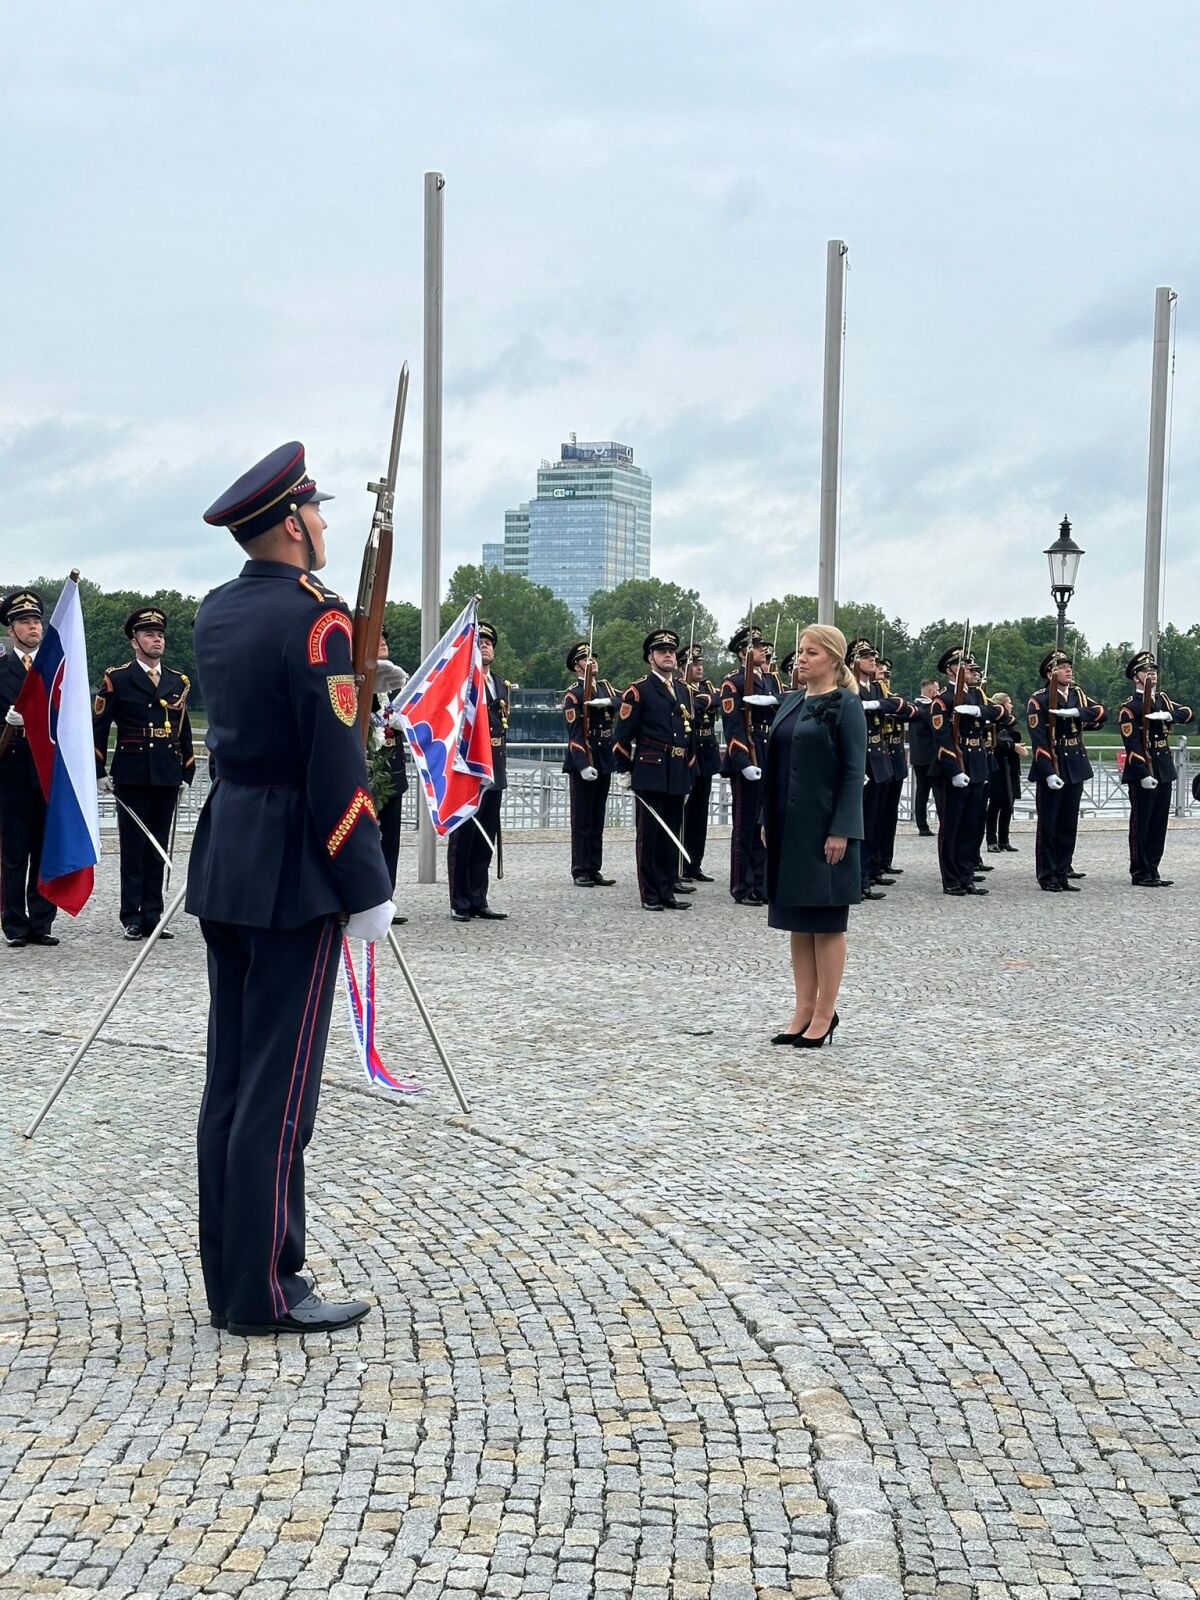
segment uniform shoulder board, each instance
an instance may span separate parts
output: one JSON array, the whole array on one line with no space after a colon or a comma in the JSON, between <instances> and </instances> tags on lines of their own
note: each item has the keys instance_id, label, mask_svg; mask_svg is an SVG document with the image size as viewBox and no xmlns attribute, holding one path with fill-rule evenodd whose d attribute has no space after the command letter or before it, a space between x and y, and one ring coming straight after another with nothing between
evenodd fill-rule
<instances>
[{"instance_id":1,"label":"uniform shoulder board","mask_svg":"<svg viewBox=\"0 0 1200 1600\"><path fill-rule=\"evenodd\" d=\"M105 675L109 676L113 673L131 668L133 660L129 660L107 669Z\"/></svg>"},{"instance_id":2,"label":"uniform shoulder board","mask_svg":"<svg viewBox=\"0 0 1200 1600\"><path fill-rule=\"evenodd\" d=\"M347 603L344 598L314 578L309 573L299 572L297 580L301 588L305 590L314 600L322 604L337 603L349 609Z\"/></svg>"}]
</instances>

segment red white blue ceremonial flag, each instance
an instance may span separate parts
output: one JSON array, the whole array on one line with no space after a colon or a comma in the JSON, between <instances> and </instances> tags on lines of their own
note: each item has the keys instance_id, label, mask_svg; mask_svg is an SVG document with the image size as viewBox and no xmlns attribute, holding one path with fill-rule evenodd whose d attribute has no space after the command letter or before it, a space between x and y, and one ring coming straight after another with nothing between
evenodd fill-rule
<instances>
[{"instance_id":1,"label":"red white blue ceremonial flag","mask_svg":"<svg viewBox=\"0 0 1200 1600\"><path fill-rule=\"evenodd\" d=\"M494 782L484 674L478 634L477 602L473 599L407 684L392 713L402 725L412 751L435 831L444 836L471 818L478 809L483 791Z\"/></svg>"},{"instance_id":2,"label":"red white blue ceremonial flag","mask_svg":"<svg viewBox=\"0 0 1200 1600\"><path fill-rule=\"evenodd\" d=\"M93 890L95 865L100 857L99 821L91 702L82 612L77 581L68 578L13 707L24 717L25 732L47 806L38 888L48 900L73 916L78 914Z\"/></svg>"}]
</instances>

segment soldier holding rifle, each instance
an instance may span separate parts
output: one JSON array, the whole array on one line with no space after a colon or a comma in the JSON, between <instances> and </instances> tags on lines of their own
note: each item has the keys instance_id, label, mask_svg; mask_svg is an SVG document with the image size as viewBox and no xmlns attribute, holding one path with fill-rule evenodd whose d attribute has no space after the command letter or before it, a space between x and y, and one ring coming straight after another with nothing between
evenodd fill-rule
<instances>
[{"instance_id":1,"label":"soldier holding rifle","mask_svg":"<svg viewBox=\"0 0 1200 1600\"><path fill-rule=\"evenodd\" d=\"M613 728L618 695L611 682L598 678L598 666L590 642L579 640L566 652L566 667L577 675L563 697L563 710L568 742L562 770L568 774L569 786L572 878L577 887L611 886L615 880L602 874L604 829L613 769Z\"/></svg>"},{"instance_id":2,"label":"soldier holding rifle","mask_svg":"<svg viewBox=\"0 0 1200 1600\"><path fill-rule=\"evenodd\" d=\"M1171 700L1158 690L1158 664L1150 651L1138 651L1126 665L1125 672L1135 691L1120 707L1118 723L1126 753L1123 780L1128 786L1130 799L1130 871L1133 886L1166 889L1173 881L1160 877L1159 866L1162 859L1177 772L1170 750L1169 735L1172 724L1193 722L1194 710Z\"/></svg>"},{"instance_id":3,"label":"soldier holding rifle","mask_svg":"<svg viewBox=\"0 0 1200 1600\"><path fill-rule=\"evenodd\" d=\"M1083 739L1084 729L1098 729L1106 719L1105 707L1089 699L1073 682L1073 657L1056 649L1044 656L1039 671L1047 686L1030 697L1026 712L1032 747L1031 779L1036 783L1037 829L1035 843L1035 867L1040 887L1047 892L1078 892L1072 867L1083 787L1093 772Z\"/></svg>"},{"instance_id":4,"label":"soldier holding rifle","mask_svg":"<svg viewBox=\"0 0 1200 1600\"><path fill-rule=\"evenodd\" d=\"M683 683L690 697L695 753L692 785L685 804L683 842L691 863L684 863L681 876L687 882L713 882L712 877L703 871L703 860L706 847L712 780L720 771L720 745L716 730L716 720L720 712L720 699L718 690L705 674L702 646L691 644L685 663Z\"/></svg>"},{"instance_id":5,"label":"soldier holding rifle","mask_svg":"<svg viewBox=\"0 0 1200 1600\"><path fill-rule=\"evenodd\" d=\"M722 771L730 780L732 793L732 830L730 868L730 893L737 904L757 906L766 904L766 850L761 835L761 761L778 700L765 684L760 669L766 659L761 631L752 624L737 631L726 648L737 656L742 666L724 679L721 688L721 708L726 747Z\"/></svg>"},{"instance_id":6,"label":"soldier holding rifle","mask_svg":"<svg viewBox=\"0 0 1200 1600\"><path fill-rule=\"evenodd\" d=\"M693 756L690 708L687 695L673 683L679 637L672 629L658 628L645 637L642 656L651 669L646 676L628 687L622 699L613 746L620 788L634 791L636 811L636 857L642 906L649 911L690 910L688 903L675 898L684 804L691 781Z\"/></svg>"},{"instance_id":7,"label":"soldier holding rifle","mask_svg":"<svg viewBox=\"0 0 1200 1600\"><path fill-rule=\"evenodd\" d=\"M985 729L990 722L1010 726L1014 718L1003 706L989 702L979 686L982 674L968 648L969 624L962 645L949 648L938 661L938 673L950 676L951 685L932 700L930 722L937 745L937 776L942 788L938 835L939 864L944 894L954 896L983 895L989 892L975 881L986 820L988 765Z\"/></svg>"}]
</instances>

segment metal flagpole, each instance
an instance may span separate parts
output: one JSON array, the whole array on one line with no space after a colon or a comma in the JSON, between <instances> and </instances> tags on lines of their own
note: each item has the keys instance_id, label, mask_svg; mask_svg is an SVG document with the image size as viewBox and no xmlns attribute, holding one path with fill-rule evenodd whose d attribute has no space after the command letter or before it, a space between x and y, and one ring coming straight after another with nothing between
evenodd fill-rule
<instances>
[{"instance_id":1,"label":"metal flagpole","mask_svg":"<svg viewBox=\"0 0 1200 1600\"><path fill-rule=\"evenodd\" d=\"M830 240L827 246L827 289L825 330L821 470L818 593L818 622L833 625L835 620L839 487L840 433L846 243L841 240Z\"/></svg>"},{"instance_id":2,"label":"metal flagpole","mask_svg":"<svg viewBox=\"0 0 1200 1600\"><path fill-rule=\"evenodd\" d=\"M79 1046L47 1099L24 1133L26 1140L32 1137L66 1085L108 1019L142 967L159 938L183 903L186 892L186 883L178 890L159 922L148 936L142 948L89 1033Z\"/></svg>"},{"instance_id":3,"label":"metal flagpole","mask_svg":"<svg viewBox=\"0 0 1200 1600\"><path fill-rule=\"evenodd\" d=\"M465 1115L470 1115L470 1107L465 1098L452 1066L443 1047L433 1022L427 1010L403 955L394 931L389 929L387 936L387 941L399 966L460 1106Z\"/></svg>"},{"instance_id":4,"label":"metal flagpole","mask_svg":"<svg viewBox=\"0 0 1200 1600\"><path fill-rule=\"evenodd\" d=\"M442 351L444 262L443 237L445 179L440 172L426 172L424 179L424 336L421 587L421 659L429 657L440 637L440 569L442 464L443 355ZM436 882L436 839L428 813L422 807L418 813L418 881L424 885Z\"/></svg>"},{"instance_id":5,"label":"metal flagpole","mask_svg":"<svg viewBox=\"0 0 1200 1600\"><path fill-rule=\"evenodd\" d=\"M1177 295L1168 287L1158 287L1155 296L1148 480L1144 572L1142 642L1145 648L1156 654L1160 622L1161 571L1171 306Z\"/></svg>"}]
</instances>

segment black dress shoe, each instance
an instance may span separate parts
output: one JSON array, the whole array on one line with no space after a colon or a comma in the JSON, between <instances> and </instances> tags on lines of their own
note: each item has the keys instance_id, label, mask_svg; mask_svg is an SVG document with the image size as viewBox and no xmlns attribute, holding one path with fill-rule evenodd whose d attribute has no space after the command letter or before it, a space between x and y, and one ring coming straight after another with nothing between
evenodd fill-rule
<instances>
[{"instance_id":1,"label":"black dress shoe","mask_svg":"<svg viewBox=\"0 0 1200 1600\"><path fill-rule=\"evenodd\" d=\"M485 906L483 908L476 910L473 914L476 918L484 920L506 920L509 914L494 910L489 907Z\"/></svg>"},{"instance_id":2,"label":"black dress shoe","mask_svg":"<svg viewBox=\"0 0 1200 1600\"><path fill-rule=\"evenodd\" d=\"M1050 882L1039 885L1044 892L1062 892L1061 885L1057 882Z\"/></svg>"},{"instance_id":3,"label":"black dress shoe","mask_svg":"<svg viewBox=\"0 0 1200 1600\"><path fill-rule=\"evenodd\" d=\"M893 864L889 863L882 869L884 873L891 874L898 876L903 874L903 869Z\"/></svg>"},{"instance_id":4,"label":"black dress shoe","mask_svg":"<svg viewBox=\"0 0 1200 1600\"><path fill-rule=\"evenodd\" d=\"M1156 873L1151 880L1154 887L1161 888L1171 887L1174 880L1169 880L1161 877Z\"/></svg>"},{"instance_id":5,"label":"black dress shoe","mask_svg":"<svg viewBox=\"0 0 1200 1600\"><path fill-rule=\"evenodd\" d=\"M918 828L917 833L917 837L928 838L933 837L933 831L927 828Z\"/></svg>"},{"instance_id":6,"label":"black dress shoe","mask_svg":"<svg viewBox=\"0 0 1200 1600\"><path fill-rule=\"evenodd\" d=\"M642 905L643 910L654 912L662 912L667 908L660 902L643 902Z\"/></svg>"},{"instance_id":7,"label":"black dress shoe","mask_svg":"<svg viewBox=\"0 0 1200 1600\"><path fill-rule=\"evenodd\" d=\"M128 941L141 941L145 936L143 930L139 927L135 925L125 925L123 932L123 937Z\"/></svg>"},{"instance_id":8,"label":"black dress shoe","mask_svg":"<svg viewBox=\"0 0 1200 1600\"><path fill-rule=\"evenodd\" d=\"M1157 888L1159 886L1152 878L1142 877L1133 877L1131 880L1132 886L1139 887Z\"/></svg>"},{"instance_id":9,"label":"black dress shoe","mask_svg":"<svg viewBox=\"0 0 1200 1600\"><path fill-rule=\"evenodd\" d=\"M1018 847L1012 846L1011 843L1006 842L998 848L1005 853L1019 853Z\"/></svg>"},{"instance_id":10,"label":"black dress shoe","mask_svg":"<svg viewBox=\"0 0 1200 1600\"><path fill-rule=\"evenodd\" d=\"M968 891L959 884L943 886L943 894L958 897L964 896Z\"/></svg>"},{"instance_id":11,"label":"black dress shoe","mask_svg":"<svg viewBox=\"0 0 1200 1600\"><path fill-rule=\"evenodd\" d=\"M894 886L896 879L880 875L872 878L871 882L873 886L884 888Z\"/></svg>"},{"instance_id":12,"label":"black dress shoe","mask_svg":"<svg viewBox=\"0 0 1200 1600\"><path fill-rule=\"evenodd\" d=\"M228 1331L239 1336L263 1336L282 1333L309 1334L334 1332L354 1326L368 1315L370 1308L367 1302L353 1300L342 1303L331 1303L321 1300L315 1293L309 1295L281 1317L270 1322L260 1324L228 1323Z\"/></svg>"},{"instance_id":13,"label":"black dress shoe","mask_svg":"<svg viewBox=\"0 0 1200 1600\"><path fill-rule=\"evenodd\" d=\"M27 943L33 945L52 946L57 946L60 942L59 938L48 933L31 933L27 939Z\"/></svg>"},{"instance_id":14,"label":"black dress shoe","mask_svg":"<svg viewBox=\"0 0 1200 1600\"><path fill-rule=\"evenodd\" d=\"M9 948L23 948L28 944L29 940L25 937L20 937L16 938L10 938L5 941Z\"/></svg>"},{"instance_id":15,"label":"black dress shoe","mask_svg":"<svg viewBox=\"0 0 1200 1600\"><path fill-rule=\"evenodd\" d=\"M976 863L975 870L977 873L981 872L985 873L995 870L993 865L985 864L981 861Z\"/></svg>"},{"instance_id":16,"label":"black dress shoe","mask_svg":"<svg viewBox=\"0 0 1200 1600\"><path fill-rule=\"evenodd\" d=\"M1073 870L1069 870L1066 875L1070 879L1082 879L1086 877L1086 873Z\"/></svg>"},{"instance_id":17,"label":"black dress shoe","mask_svg":"<svg viewBox=\"0 0 1200 1600\"><path fill-rule=\"evenodd\" d=\"M392 919L392 926L397 926L407 924L408 918L405 914L396 913Z\"/></svg>"},{"instance_id":18,"label":"black dress shoe","mask_svg":"<svg viewBox=\"0 0 1200 1600\"><path fill-rule=\"evenodd\" d=\"M999 844L992 843L987 844L987 853L1000 853L1002 848Z\"/></svg>"},{"instance_id":19,"label":"black dress shoe","mask_svg":"<svg viewBox=\"0 0 1200 1600\"><path fill-rule=\"evenodd\" d=\"M716 881L713 877L696 868L685 875L692 881L710 883Z\"/></svg>"},{"instance_id":20,"label":"black dress shoe","mask_svg":"<svg viewBox=\"0 0 1200 1600\"><path fill-rule=\"evenodd\" d=\"M452 909L450 913L450 919L455 922L464 923L471 921L471 914L467 912L463 912Z\"/></svg>"},{"instance_id":21,"label":"black dress shoe","mask_svg":"<svg viewBox=\"0 0 1200 1600\"><path fill-rule=\"evenodd\" d=\"M666 910L675 911L688 911L692 908L689 903L677 901L673 896L662 901L662 908Z\"/></svg>"},{"instance_id":22,"label":"black dress shoe","mask_svg":"<svg viewBox=\"0 0 1200 1600\"><path fill-rule=\"evenodd\" d=\"M1069 881L1062 881L1059 885L1060 892L1081 892L1077 885Z\"/></svg>"},{"instance_id":23,"label":"black dress shoe","mask_svg":"<svg viewBox=\"0 0 1200 1600\"><path fill-rule=\"evenodd\" d=\"M591 881L594 886L606 887L615 885L616 879L604 876L598 872L591 875Z\"/></svg>"},{"instance_id":24,"label":"black dress shoe","mask_svg":"<svg viewBox=\"0 0 1200 1600\"><path fill-rule=\"evenodd\" d=\"M693 894L696 892L694 888L681 879L679 879L674 882L673 891L676 895L683 894Z\"/></svg>"},{"instance_id":25,"label":"black dress shoe","mask_svg":"<svg viewBox=\"0 0 1200 1600\"><path fill-rule=\"evenodd\" d=\"M170 929L165 929L160 932L158 936L160 940L170 940L174 939L175 935ZM150 937L154 930L152 926L143 930L145 937Z\"/></svg>"},{"instance_id":26,"label":"black dress shoe","mask_svg":"<svg viewBox=\"0 0 1200 1600\"><path fill-rule=\"evenodd\" d=\"M573 878L574 886L579 887L590 888L596 886L596 880L590 875L578 875Z\"/></svg>"},{"instance_id":27,"label":"black dress shoe","mask_svg":"<svg viewBox=\"0 0 1200 1600\"><path fill-rule=\"evenodd\" d=\"M973 882L968 886L964 886L964 892L969 895L982 896L988 894L989 890Z\"/></svg>"},{"instance_id":28,"label":"black dress shoe","mask_svg":"<svg viewBox=\"0 0 1200 1600\"><path fill-rule=\"evenodd\" d=\"M882 891L873 887L870 887L862 892L862 900L883 900L886 896Z\"/></svg>"}]
</instances>

